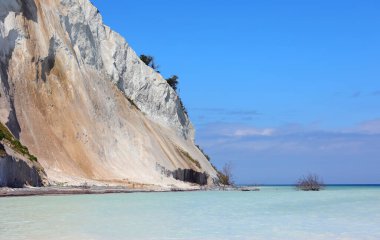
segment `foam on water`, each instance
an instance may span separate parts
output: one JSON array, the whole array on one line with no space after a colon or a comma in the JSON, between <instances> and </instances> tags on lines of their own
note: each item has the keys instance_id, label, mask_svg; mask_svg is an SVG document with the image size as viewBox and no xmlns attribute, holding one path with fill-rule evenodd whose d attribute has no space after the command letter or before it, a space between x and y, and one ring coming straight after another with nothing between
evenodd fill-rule
<instances>
[{"instance_id":1,"label":"foam on water","mask_svg":"<svg viewBox=\"0 0 380 240\"><path fill-rule=\"evenodd\" d=\"M306 192L296 191L291 187L263 187L260 192L194 192L146 193L95 195L49 196L6 198L0 199L0 239L8 240L17 239L249 239L258 240L285 239L298 240L340 239L344 240L359 239L380 239L380 187L330 187L320 192Z\"/></svg>"}]
</instances>

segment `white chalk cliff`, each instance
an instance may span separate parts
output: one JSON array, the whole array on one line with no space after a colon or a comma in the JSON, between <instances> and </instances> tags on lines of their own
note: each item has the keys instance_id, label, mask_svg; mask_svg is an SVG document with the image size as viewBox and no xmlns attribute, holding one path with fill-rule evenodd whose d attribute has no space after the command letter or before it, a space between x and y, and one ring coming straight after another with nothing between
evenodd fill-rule
<instances>
[{"instance_id":1,"label":"white chalk cliff","mask_svg":"<svg viewBox=\"0 0 380 240\"><path fill-rule=\"evenodd\" d=\"M99 11L87 0L0 0L0 76L1 80L0 95L0 121L8 127L16 138L25 145L43 167L50 182L66 182L70 184L78 184L87 181L102 184L130 184L138 183L161 186L191 187L192 182L203 184L213 184L218 177L214 168L194 144L194 132L191 122L182 108L177 94L156 71L145 65L122 37L103 24Z\"/></svg>"}]
</instances>

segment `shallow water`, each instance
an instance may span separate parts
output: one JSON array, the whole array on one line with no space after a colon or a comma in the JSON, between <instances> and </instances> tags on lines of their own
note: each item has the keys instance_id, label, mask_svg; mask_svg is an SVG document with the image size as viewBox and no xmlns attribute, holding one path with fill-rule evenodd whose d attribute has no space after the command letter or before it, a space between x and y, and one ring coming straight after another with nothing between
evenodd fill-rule
<instances>
[{"instance_id":1,"label":"shallow water","mask_svg":"<svg viewBox=\"0 0 380 240\"><path fill-rule=\"evenodd\" d=\"M94 195L40 196L29 197L0 198L0 240L25 239L256 239L260 240L283 239L293 240L316 239L380 239L380 187L330 187L320 192L306 192L296 191L291 187L262 187L261 192L221 192L217 191L203 192L143 193Z\"/></svg>"}]
</instances>

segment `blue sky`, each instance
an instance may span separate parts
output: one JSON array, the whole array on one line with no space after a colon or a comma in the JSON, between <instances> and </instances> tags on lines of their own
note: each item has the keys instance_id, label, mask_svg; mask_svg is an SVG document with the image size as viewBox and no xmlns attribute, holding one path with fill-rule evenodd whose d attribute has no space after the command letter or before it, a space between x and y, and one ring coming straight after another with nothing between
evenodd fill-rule
<instances>
[{"instance_id":1,"label":"blue sky","mask_svg":"<svg viewBox=\"0 0 380 240\"><path fill-rule=\"evenodd\" d=\"M374 0L359 1L299 0L223 0L156 0L134 1L115 0L111 1L92 0L100 11L106 24L123 36L138 54L144 53L155 56L161 72L166 77L176 73L180 78L179 91L197 130L196 140L210 155L214 164L219 167L230 160L234 168L235 180L239 183L294 183L302 174L317 173L328 183L380 183L380 91L380 1Z\"/></svg>"}]
</instances>

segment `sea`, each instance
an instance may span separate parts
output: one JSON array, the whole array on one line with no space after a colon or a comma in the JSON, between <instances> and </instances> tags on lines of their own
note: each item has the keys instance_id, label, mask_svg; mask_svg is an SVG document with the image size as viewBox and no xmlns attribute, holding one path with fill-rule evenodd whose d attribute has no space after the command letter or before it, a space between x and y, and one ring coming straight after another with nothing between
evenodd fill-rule
<instances>
[{"instance_id":1,"label":"sea","mask_svg":"<svg viewBox=\"0 0 380 240\"><path fill-rule=\"evenodd\" d=\"M83 240L120 239L136 239L151 240L168 239L211 240L215 239L290 240L380 240L380 185L346 185L344 186L327 186L324 191L314 192L297 191L293 186L262 186L259 191L244 192L240 191L215 191L136 193L92 195L68 195L17 197L0 198L0 240L37 239L79 239Z\"/></svg>"}]
</instances>

